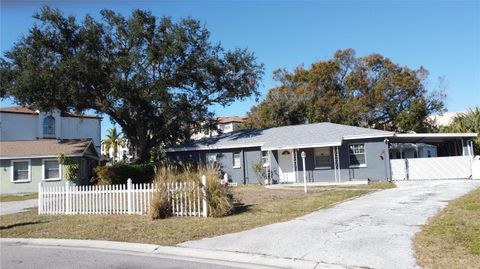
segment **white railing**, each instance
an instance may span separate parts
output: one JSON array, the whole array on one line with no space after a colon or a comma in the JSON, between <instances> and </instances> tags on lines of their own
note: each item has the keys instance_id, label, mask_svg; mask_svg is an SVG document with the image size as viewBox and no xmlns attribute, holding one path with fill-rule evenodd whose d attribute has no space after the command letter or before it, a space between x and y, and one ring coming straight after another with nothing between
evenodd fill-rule
<instances>
[{"instance_id":1,"label":"white railing","mask_svg":"<svg viewBox=\"0 0 480 269\"><path fill-rule=\"evenodd\" d=\"M64 186L43 186L43 183L39 183L38 200L38 214L147 214L151 201L157 196L153 195L163 189L155 183L145 184L132 184L131 179L128 179L127 184L111 185L81 186L72 186L68 180ZM201 183L193 181L189 182L167 183L166 187L173 216L207 216L206 183L206 177L203 175Z\"/></svg>"}]
</instances>

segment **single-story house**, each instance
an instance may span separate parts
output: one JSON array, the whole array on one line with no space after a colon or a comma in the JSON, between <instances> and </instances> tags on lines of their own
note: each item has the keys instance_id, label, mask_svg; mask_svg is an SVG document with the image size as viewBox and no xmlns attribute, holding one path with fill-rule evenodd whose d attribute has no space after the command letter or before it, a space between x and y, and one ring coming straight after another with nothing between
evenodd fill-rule
<instances>
[{"instance_id":1,"label":"single-story house","mask_svg":"<svg viewBox=\"0 0 480 269\"><path fill-rule=\"evenodd\" d=\"M390 160L392 144L407 143L419 143L430 144L436 147L438 156L450 156L473 155L473 146L472 139L478 135L473 133L459 134L399 134L392 132L323 122L323 123L308 124L262 129L241 130L195 141L180 145L167 149L167 156L173 161L189 161L207 163L216 163L224 173L228 175L229 181L241 184L255 183L266 180L270 183L288 183L303 182L303 166L305 165L306 177L309 182L329 182L363 180L385 180L391 178ZM259 163L263 170L259 172ZM304 163L301 155L305 156Z\"/></svg>"},{"instance_id":2,"label":"single-story house","mask_svg":"<svg viewBox=\"0 0 480 269\"><path fill-rule=\"evenodd\" d=\"M93 173L93 168L97 165L100 158L92 139L65 139L61 140L53 139L40 139L36 140L4 140L0 141L0 194L37 192L39 183L43 181L46 186L57 186L65 184L65 169L58 159L59 154L63 154L73 162L79 165L79 176L73 183L80 184L87 184Z\"/></svg>"}]
</instances>

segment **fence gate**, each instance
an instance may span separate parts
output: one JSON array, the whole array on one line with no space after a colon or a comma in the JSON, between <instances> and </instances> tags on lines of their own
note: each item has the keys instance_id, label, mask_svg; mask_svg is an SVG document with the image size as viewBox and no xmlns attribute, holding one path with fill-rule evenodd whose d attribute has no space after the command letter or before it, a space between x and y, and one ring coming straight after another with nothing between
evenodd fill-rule
<instances>
[{"instance_id":1,"label":"fence gate","mask_svg":"<svg viewBox=\"0 0 480 269\"><path fill-rule=\"evenodd\" d=\"M453 156L451 157L418 158L406 159L394 159L390 161L391 165L392 180L419 180L442 179L464 179L471 178L472 174L472 156Z\"/></svg>"}]
</instances>

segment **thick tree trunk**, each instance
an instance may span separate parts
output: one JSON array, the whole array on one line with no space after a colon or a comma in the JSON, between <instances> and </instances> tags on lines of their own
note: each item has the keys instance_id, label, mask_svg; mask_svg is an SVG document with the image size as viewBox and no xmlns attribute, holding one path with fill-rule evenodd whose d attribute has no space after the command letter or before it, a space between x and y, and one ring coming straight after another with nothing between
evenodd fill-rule
<instances>
[{"instance_id":1,"label":"thick tree trunk","mask_svg":"<svg viewBox=\"0 0 480 269\"><path fill-rule=\"evenodd\" d=\"M149 142L144 139L138 139L141 141L134 141L137 143L132 143L132 146L134 150L134 161L137 162L143 163L149 161L150 151L152 147L148 145L150 144Z\"/></svg>"}]
</instances>

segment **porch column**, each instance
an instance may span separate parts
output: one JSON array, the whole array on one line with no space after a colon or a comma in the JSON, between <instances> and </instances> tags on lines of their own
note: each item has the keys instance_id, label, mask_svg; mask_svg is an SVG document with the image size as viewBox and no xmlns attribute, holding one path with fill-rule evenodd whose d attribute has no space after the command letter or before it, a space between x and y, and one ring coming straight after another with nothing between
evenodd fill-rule
<instances>
[{"instance_id":1,"label":"porch column","mask_svg":"<svg viewBox=\"0 0 480 269\"><path fill-rule=\"evenodd\" d=\"M339 182L342 182L341 176L341 172L340 157L338 146L336 148L335 146L337 157L337 168L338 178Z\"/></svg>"},{"instance_id":2,"label":"porch column","mask_svg":"<svg viewBox=\"0 0 480 269\"><path fill-rule=\"evenodd\" d=\"M338 180L337 175L337 164L338 166L337 162L336 147L332 147L333 158L334 162L334 174L335 182L336 184Z\"/></svg>"}]
</instances>

